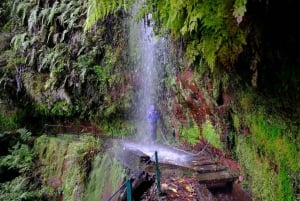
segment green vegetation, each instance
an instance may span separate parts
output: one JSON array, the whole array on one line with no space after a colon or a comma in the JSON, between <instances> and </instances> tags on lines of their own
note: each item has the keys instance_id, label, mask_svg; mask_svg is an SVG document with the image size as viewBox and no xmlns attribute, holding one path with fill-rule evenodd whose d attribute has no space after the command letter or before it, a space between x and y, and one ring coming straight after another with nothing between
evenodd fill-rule
<instances>
[{"instance_id":1,"label":"green vegetation","mask_svg":"<svg viewBox=\"0 0 300 201\"><path fill-rule=\"evenodd\" d=\"M29 171L32 166L35 155L32 151L28 144L31 140L31 133L29 132L25 129L18 129L17 131L20 135L18 139L19 139L12 147L9 151L9 154L5 156L1 157L0 167L1 166L3 166L8 168L9 169L17 169L19 173L24 173Z\"/></svg>"},{"instance_id":2,"label":"green vegetation","mask_svg":"<svg viewBox=\"0 0 300 201\"><path fill-rule=\"evenodd\" d=\"M113 7L107 10L105 16L110 12L115 12L115 16L101 22L101 28L85 32L84 27L88 5L88 0L72 1L67 0L59 1L42 1L18 0L11 3L1 3L0 7L9 9L14 15L11 20L10 27L14 33L11 38L7 37L8 45L10 40L11 48L9 46L0 55L0 63L4 65L0 70L0 87L4 95L11 96L16 89L16 94L23 98L11 98L17 103L22 101L22 105L32 108L30 116L46 116L46 118L54 118L73 117L97 122L102 117L113 117L118 113L124 113L129 109L132 96L128 85L130 81L124 77L126 66L126 52L122 51L126 41L121 18L117 18L119 10L127 9L129 2L122 1L102 3L98 0L97 5ZM7 87L16 76L18 83L17 89Z\"/></svg>"},{"instance_id":3,"label":"green vegetation","mask_svg":"<svg viewBox=\"0 0 300 201\"><path fill-rule=\"evenodd\" d=\"M157 32L169 30L174 37L177 38L181 36L187 41L186 54L189 64L197 64L202 57L213 71L216 66L218 60L225 66L229 67L235 62L242 50L242 46L246 43L246 32L239 28L235 20L237 19L241 19L246 11L245 6L248 1L236 1L210 0L202 1L194 0L184 1L157 0L153 1L148 1L143 13L152 13L158 27ZM233 10L234 17L232 14Z\"/></svg>"},{"instance_id":4,"label":"green vegetation","mask_svg":"<svg viewBox=\"0 0 300 201\"><path fill-rule=\"evenodd\" d=\"M290 201L299 199L300 168L299 153L300 148L299 117L299 58L293 53L298 51L291 43L297 44L298 40L296 35L284 35L290 27L278 28L278 35L271 29L272 37L263 34L259 27L265 24L256 22L246 9L258 6L267 7L260 12L272 11L271 2L239 0L146 0L138 17L142 18L148 13L152 14L156 34L167 35L169 52L163 55L167 71L163 80L165 88L156 90L164 94L162 101L170 121L166 121L169 128L178 131L182 128L180 137L189 145L197 145L203 136L212 146L227 151L221 141L221 135L228 125L233 127L228 136L222 136L237 146L233 150L242 167L245 178L245 187L250 188L257 200L283 200ZM7 102L7 106L0 105L0 132L15 130L25 123L25 115L56 121L69 119L93 121L109 136L127 136L134 133L132 126L126 115L133 108L136 79L138 75L131 71L130 62L134 63L134 59L128 57L127 30L123 20L127 17L127 10L135 0L63 0L59 1L3 0L0 4L0 100ZM44 198L58 200L62 193L67 200L92 200L107 195L103 187L117 189L124 175L121 166L107 155L97 154L101 149L101 141L92 137L84 137L77 141L66 136L57 138L42 136L36 140L32 149L33 142L28 130L16 130L21 139L14 139L5 156L1 156L0 161L1 170L15 172L14 178L0 184L0 200L36 200ZM199 103L199 107L206 105L202 113L190 115L187 99L193 103ZM197 125L191 116L201 115L205 118L203 113L208 113L213 117L213 121L206 120L202 125ZM181 73L186 70L196 74L191 82L187 79L187 87L181 80ZM278 36L293 41L286 43L282 42L289 50L272 45ZM260 97L254 92L241 89L247 82L256 88L257 92L263 92L266 96ZM293 15L280 15L283 22L288 20L293 24ZM101 177L102 173L110 175L111 183L106 183ZM262 41L262 38L272 38L274 41ZM222 95L228 96L226 105ZM227 122L227 112L232 116ZM235 97L237 90L244 90ZM185 121L194 123L184 126ZM204 96L203 100L199 100L200 95Z\"/></svg>"},{"instance_id":5,"label":"green vegetation","mask_svg":"<svg viewBox=\"0 0 300 201\"><path fill-rule=\"evenodd\" d=\"M136 133L133 132L132 124L130 121L126 121L123 119L116 119L109 121L105 121L101 123L101 127L106 135L110 136L119 137L124 137L136 134Z\"/></svg>"},{"instance_id":6,"label":"green vegetation","mask_svg":"<svg viewBox=\"0 0 300 201\"><path fill-rule=\"evenodd\" d=\"M1 114L2 112L1 113L2 109L0 112L0 131L4 131L13 129L18 128L18 123L17 123L18 121L16 116L14 115L7 116L7 114Z\"/></svg>"},{"instance_id":7,"label":"green vegetation","mask_svg":"<svg viewBox=\"0 0 300 201\"><path fill-rule=\"evenodd\" d=\"M18 201L22 200L26 201L30 201L39 199L41 196L40 192L35 190L36 189L36 185L32 184L28 178L24 177L16 177L16 178L10 181L4 183L0 183L0 198L1 200Z\"/></svg>"},{"instance_id":8,"label":"green vegetation","mask_svg":"<svg viewBox=\"0 0 300 201\"><path fill-rule=\"evenodd\" d=\"M87 17L85 24L85 30L87 30L92 27L91 26L95 24L100 20L101 20L109 15L109 14L113 14L121 10L125 10L126 11L133 1L134 0L89 0L88 4L88 8Z\"/></svg>"},{"instance_id":9,"label":"green vegetation","mask_svg":"<svg viewBox=\"0 0 300 201\"><path fill-rule=\"evenodd\" d=\"M31 182L34 177L34 173L32 171L34 167L34 162L36 158L36 153L32 150L30 145L33 139L30 132L25 129L18 129L16 132L17 135L15 139L6 143L12 145L9 147L8 154L0 157L0 168L2 176L8 174L1 170L5 169L13 171L15 175L12 175L12 179L6 181L0 184L0 200L7 200L16 201L21 200L28 201L37 199L41 196L40 192L36 190L38 184ZM1 146L4 147L3 143Z\"/></svg>"},{"instance_id":10,"label":"green vegetation","mask_svg":"<svg viewBox=\"0 0 300 201\"><path fill-rule=\"evenodd\" d=\"M114 159L108 154L110 153L107 153L103 155L97 155L93 162L93 166L91 174L90 174L87 193L87 200L89 201L100 200L104 200L109 198L121 185L124 180L125 176L125 172L123 167L120 164L114 157Z\"/></svg>"},{"instance_id":11,"label":"green vegetation","mask_svg":"<svg viewBox=\"0 0 300 201\"><path fill-rule=\"evenodd\" d=\"M199 142L200 142L199 128L198 128L197 124L194 123L192 127L188 128L184 127L181 132L181 135L182 139L192 146Z\"/></svg>"},{"instance_id":12,"label":"green vegetation","mask_svg":"<svg viewBox=\"0 0 300 201\"><path fill-rule=\"evenodd\" d=\"M270 201L279 201L284 200L291 201L295 200L293 186L293 181L299 179L295 175L300 174L292 171L287 167L276 167L276 164L271 164L269 159L264 156L260 156L255 148L251 145L251 141L245 137L238 137L237 144L237 154L239 161L243 166L243 171L247 179L247 184L246 188L250 187L251 190L255 198Z\"/></svg>"},{"instance_id":13,"label":"green vegetation","mask_svg":"<svg viewBox=\"0 0 300 201\"><path fill-rule=\"evenodd\" d=\"M223 144L221 140L220 131L216 129L215 129L211 122L208 120L206 120L206 121L202 127L202 134L205 139L213 146L220 149L223 149Z\"/></svg>"},{"instance_id":14,"label":"green vegetation","mask_svg":"<svg viewBox=\"0 0 300 201\"><path fill-rule=\"evenodd\" d=\"M45 192L46 196L54 199L62 193L67 200L83 199L84 194L86 174L88 174L87 168L89 168L88 164L93 156L100 148L100 144L91 137L82 137L80 141L76 142L71 139L66 137L57 139L44 136L41 136L36 140L35 149L39 153L39 162L44 165L40 170L42 185L42 192Z\"/></svg>"},{"instance_id":15,"label":"green vegetation","mask_svg":"<svg viewBox=\"0 0 300 201\"><path fill-rule=\"evenodd\" d=\"M94 157L101 149L101 141L91 136L82 136L79 141L75 141L71 138L67 136L63 137L55 138L48 137L43 135L36 140L35 147L35 151L39 153L38 161L43 165L40 170L40 172L42 183L42 190L47 196L47 197L55 199L63 192L65 200L84 200L85 198L86 181L91 167L91 161Z\"/></svg>"},{"instance_id":16,"label":"green vegetation","mask_svg":"<svg viewBox=\"0 0 300 201\"><path fill-rule=\"evenodd\" d=\"M250 136L238 136L236 151L237 157L242 166L249 185L255 197L264 200L291 200L289 201L295 200L295 193L299 179L300 167L298 143L294 143L294 134L295 130L289 121L284 121L275 114L269 115L267 111L261 106L251 111L254 103L258 105L258 99L248 98L245 95L240 102L247 114L244 120L234 115L234 125L241 133L241 123L243 122L249 128Z\"/></svg>"},{"instance_id":17,"label":"green vegetation","mask_svg":"<svg viewBox=\"0 0 300 201\"><path fill-rule=\"evenodd\" d=\"M0 171L4 168L16 172L14 178L0 184L0 200L10 200L14 201L21 200L37 200L41 199L52 200L57 200L63 194L65 200L86 200L86 187L88 180L88 176L92 168L91 163L94 158L101 150L102 141L91 136L83 136L78 140L74 140L74 137L70 136L50 137L43 135L34 140L30 133L25 129L20 129L16 131L19 135L8 154L0 157ZM34 141L34 147L31 146Z\"/></svg>"}]
</instances>

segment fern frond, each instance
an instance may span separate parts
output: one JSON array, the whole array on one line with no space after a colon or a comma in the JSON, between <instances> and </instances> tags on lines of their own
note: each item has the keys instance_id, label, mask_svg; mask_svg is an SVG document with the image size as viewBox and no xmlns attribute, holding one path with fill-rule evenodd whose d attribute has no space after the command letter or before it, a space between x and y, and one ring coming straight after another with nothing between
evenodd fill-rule
<instances>
[{"instance_id":1,"label":"fern frond","mask_svg":"<svg viewBox=\"0 0 300 201\"><path fill-rule=\"evenodd\" d=\"M22 12L22 16L21 20L22 18L22 23L24 23L26 18L27 13L31 5L31 3L23 2L21 2L21 4L20 2L16 8L16 13L19 14Z\"/></svg>"},{"instance_id":2,"label":"fern frond","mask_svg":"<svg viewBox=\"0 0 300 201\"><path fill-rule=\"evenodd\" d=\"M88 6L87 17L84 27L85 32L86 31L94 24L99 20L103 19L104 18L108 15L112 13L114 13L122 9L126 6L126 7L131 4L134 0L89 0Z\"/></svg>"},{"instance_id":3,"label":"fern frond","mask_svg":"<svg viewBox=\"0 0 300 201\"><path fill-rule=\"evenodd\" d=\"M39 18L43 19L41 21L42 26L44 26L46 24L45 21L50 12L50 9L49 8L45 8L43 9L42 9L40 13L38 18L41 19Z\"/></svg>"},{"instance_id":4,"label":"fern frond","mask_svg":"<svg viewBox=\"0 0 300 201\"><path fill-rule=\"evenodd\" d=\"M31 13L28 19L28 31L29 33L33 33L33 27L37 24L38 18L38 13L39 7L38 6L34 7L31 11Z\"/></svg>"},{"instance_id":5,"label":"fern frond","mask_svg":"<svg viewBox=\"0 0 300 201\"><path fill-rule=\"evenodd\" d=\"M29 44L29 42L27 40L28 35L25 31L25 33L15 35L12 39L11 42L11 44L14 50L17 51L17 50L24 51L27 47Z\"/></svg>"},{"instance_id":6,"label":"fern frond","mask_svg":"<svg viewBox=\"0 0 300 201\"><path fill-rule=\"evenodd\" d=\"M58 1L54 1L56 2L54 3L52 8L50 8L50 11L47 18L47 25L53 24L52 23L55 15L60 12L59 2Z\"/></svg>"}]
</instances>

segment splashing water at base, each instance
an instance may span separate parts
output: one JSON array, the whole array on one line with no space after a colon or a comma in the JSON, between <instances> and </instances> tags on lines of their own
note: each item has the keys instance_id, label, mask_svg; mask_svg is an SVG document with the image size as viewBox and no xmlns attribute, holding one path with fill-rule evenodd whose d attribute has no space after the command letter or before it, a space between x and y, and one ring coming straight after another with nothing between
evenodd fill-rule
<instances>
[{"instance_id":1,"label":"splashing water at base","mask_svg":"<svg viewBox=\"0 0 300 201\"><path fill-rule=\"evenodd\" d=\"M158 159L160 163L164 163L184 166L191 159L192 155L188 153L179 151L161 144L155 143L154 142L150 144L149 143L139 142L133 142L123 141L119 143L123 146L124 149L136 150L141 152L150 157L152 161L155 161L154 155L156 150L158 153Z\"/></svg>"}]
</instances>

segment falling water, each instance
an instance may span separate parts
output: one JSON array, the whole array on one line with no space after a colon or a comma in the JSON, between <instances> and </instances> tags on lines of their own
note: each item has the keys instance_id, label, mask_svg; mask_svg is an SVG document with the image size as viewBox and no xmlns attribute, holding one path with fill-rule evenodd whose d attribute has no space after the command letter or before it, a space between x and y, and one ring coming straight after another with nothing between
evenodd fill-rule
<instances>
[{"instance_id":1,"label":"falling water","mask_svg":"<svg viewBox=\"0 0 300 201\"><path fill-rule=\"evenodd\" d=\"M153 30L153 23L152 18L150 14L146 16L141 20L137 21L136 17L142 5L141 1L140 3L133 6L132 11L132 16L130 20L130 35L129 40L130 48L130 54L136 75L136 106L135 117L137 121L136 125L138 133L142 139L149 140L149 129L145 121L146 111L149 106L154 103L158 103L158 94L160 81L163 74L165 63L165 58L163 48L165 48L165 40L161 38L155 36Z\"/></svg>"}]
</instances>

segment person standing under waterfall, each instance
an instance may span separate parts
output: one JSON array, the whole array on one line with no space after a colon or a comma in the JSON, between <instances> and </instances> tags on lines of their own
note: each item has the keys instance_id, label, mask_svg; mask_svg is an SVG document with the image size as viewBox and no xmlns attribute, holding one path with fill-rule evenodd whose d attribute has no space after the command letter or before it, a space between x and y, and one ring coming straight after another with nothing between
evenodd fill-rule
<instances>
[{"instance_id":1,"label":"person standing under waterfall","mask_svg":"<svg viewBox=\"0 0 300 201\"><path fill-rule=\"evenodd\" d=\"M147 121L149 125L151 138L154 142L155 141L157 136L156 131L157 133L157 123L158 121L161 117L159 110L158 110L156 105L154 103L152 106L151 104L147 111Z\"/></svg>"}]
</instances>

